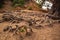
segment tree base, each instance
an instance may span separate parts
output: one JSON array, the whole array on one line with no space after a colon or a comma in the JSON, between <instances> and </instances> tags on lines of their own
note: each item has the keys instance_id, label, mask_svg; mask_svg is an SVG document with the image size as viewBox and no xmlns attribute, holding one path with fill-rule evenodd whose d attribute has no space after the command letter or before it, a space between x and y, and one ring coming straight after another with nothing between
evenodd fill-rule
<instances>
[{"instance_id":1,"label":"tree base","mask_svg":"<svg viewBox=\"0 0 60 40\"><path fill-rule=\"evenodd\" d=\"M55 20L60 20L60 17L58 16L53 15L49 14L51 15L48 14L47 16L52 19Z\"/></svg>"}]
</instances>

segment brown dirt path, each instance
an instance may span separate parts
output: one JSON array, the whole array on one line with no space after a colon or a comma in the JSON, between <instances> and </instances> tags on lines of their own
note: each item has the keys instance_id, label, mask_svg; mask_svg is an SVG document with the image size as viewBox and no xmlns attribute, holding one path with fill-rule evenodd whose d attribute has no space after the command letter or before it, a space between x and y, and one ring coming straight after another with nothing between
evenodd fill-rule
<instances>
[{"instance_id":1,"label":"brown dirt path","mask_svg":"<svg viewBox=\"0 0 60 40\"><path fill-rule=\"evenodd\" d=\"M22 39L17 35L13 35L15 36L11 35L14 33L11 33L7 32L5 33L1 30L4 30L2 29L6 27L4 26L10 25L10 22L2 22L4 23L0 23L0 40L21 40L19 39L24 40L60 40L60 23L54 23L52 27L50 26L43 26L42 28L38 29L37 29L33 27L32 28L33 32L32 36L28 37L30 36L24 37L24 39ZM26 17L28 17L24 19L29 19L27 18L31 16L28 16L32 14L31 13L36 16L32 16L32 20L33 18L34 17L41 18L38 16L37 15L38 14L42 15L40 14L42 13L37 13L36 15L36 12L34 13L30 12L32 13L28 12L30 13L25 13L25 12L21 14L21 16ZM11 24L14 25L18 23L13 23L15 24ZM45 17L44 16L44 18L45 18ZM19 24L20 26L20 23Z\"/></svg>"}]
</instances>

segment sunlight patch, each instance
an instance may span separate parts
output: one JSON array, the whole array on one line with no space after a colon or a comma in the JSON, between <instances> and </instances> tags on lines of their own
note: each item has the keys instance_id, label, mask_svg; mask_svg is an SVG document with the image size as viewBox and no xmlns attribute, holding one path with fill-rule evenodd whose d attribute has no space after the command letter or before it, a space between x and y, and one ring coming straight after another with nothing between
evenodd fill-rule
<instances>
[{"instance_id":1,"label":"sunlight patch","mask_svg":"<svg viewBox=\"0 0 60 40\"><path fill-rule=\"evenodd\" d=\"M51 9L51 8L53 4L51 2L47 1L45 1L42 6L42 9L46 10Z\"/></svg>"},{"instance_id":2,"label":"sunlight patch","mask_svg":"<svg viewBox=\"0 0 60 40\"><path fill-rule=\"evenodd\" d=\"M36 3L41 4L42 4L43 0L34 0Z\"/></svg>"}]
</instances>

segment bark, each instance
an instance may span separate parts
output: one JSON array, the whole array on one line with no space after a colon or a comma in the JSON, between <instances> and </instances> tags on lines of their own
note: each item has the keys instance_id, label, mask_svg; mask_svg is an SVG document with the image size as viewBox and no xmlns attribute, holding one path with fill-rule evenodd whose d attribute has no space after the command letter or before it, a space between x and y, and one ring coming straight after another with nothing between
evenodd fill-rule
<instances>
[{"instance_id":1,"label":"bark","mask_svg":"<svg viewBox=\"0 0 60 40\"><path fill-rule=\"evenodd\" d=\"M49 10L49 14L53 15L53 17L57 18L55 19L60 19L60 0L53 0L52 3L53 1L53 5L50 11ZM52 17L52 16L51 15L51 17Z\"/></svg>"}]
</instances>

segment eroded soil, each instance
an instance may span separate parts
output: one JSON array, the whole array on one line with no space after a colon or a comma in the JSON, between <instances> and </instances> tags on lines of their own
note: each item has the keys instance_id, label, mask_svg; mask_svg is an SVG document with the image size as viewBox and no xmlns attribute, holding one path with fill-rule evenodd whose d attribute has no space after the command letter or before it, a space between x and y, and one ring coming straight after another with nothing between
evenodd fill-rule
<instances>
[{"instance_id":1,"label":"eroded soil","mask_svg":"<svg viewBox=\"0 0 60 40\"><path fill-rule=\"evenodd\" d=\"M27 11L23 11L19 10L21 11L11 12L5 13L0 13L1 17L0 15L0 20L2 20L2 18L3 14L14 15L12 16L16 17L16 19L16 20L13 19L12 21L4 21L0 23L0 40L60 40L60 25L59 20L55 20L51 19L47 16L47 13L40 12L32 11L34 12L30 11L25 12ZM14 34L14 32L5 31L7 32L5 32L3 31L6 26L9 26L10 24L13 28L16 24L17 25L20 27L24 25L27 26L31 27L32 31L33 31L32 35L28 36L26 36L25 32L22 32L22 34ZM17 19L18 18L20 18L20 20ZM8 15L8 17L9 17L9 16ZM31 22L31 23L30 24L30 22Z\"/></svg>"}]
</instances>

